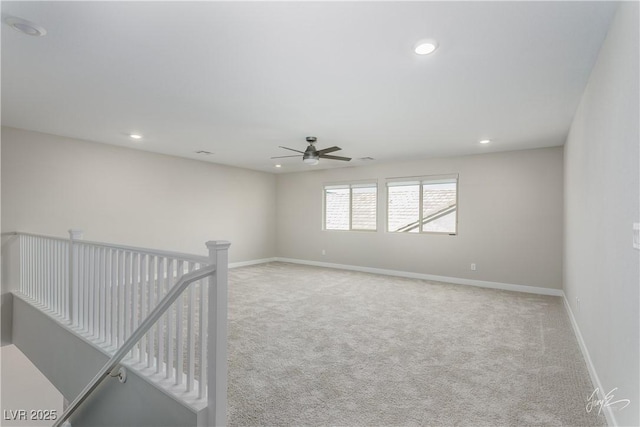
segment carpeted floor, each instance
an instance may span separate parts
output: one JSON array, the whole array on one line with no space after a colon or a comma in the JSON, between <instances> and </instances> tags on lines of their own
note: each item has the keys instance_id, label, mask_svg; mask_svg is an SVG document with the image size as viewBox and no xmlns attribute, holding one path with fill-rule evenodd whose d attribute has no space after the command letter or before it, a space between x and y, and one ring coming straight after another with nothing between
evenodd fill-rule
<instances>
[{"instance_id":1,"label":"carpeted floor","mask_svg":"<svg viewBox=\"0 0 640 427\"><path fill-rule=\"evenodd\" d=\"M594 389L560 298L280 263L272 263L230 270L229 315L229 426L300 426L304 425L377 426L583 426L606 425L604 417L585 411L587 399Z\"/></svg>"}]
</instances>

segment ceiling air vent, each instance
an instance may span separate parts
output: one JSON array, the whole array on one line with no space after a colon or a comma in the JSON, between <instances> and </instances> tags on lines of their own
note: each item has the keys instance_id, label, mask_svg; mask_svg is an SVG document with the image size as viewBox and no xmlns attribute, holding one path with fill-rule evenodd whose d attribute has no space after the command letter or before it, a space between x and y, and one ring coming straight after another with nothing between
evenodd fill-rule
<instances>
[{"instance_id":1,"label":"ceiling air vent","mask_svg":"<svg viewBox=\"0 0 640 427\"><path fill-rule=\"evenodd\" d=\"M370 157L360 157L362 158L358 158L358 160L363 161L371 161L375 160L374 158Z\"/></svg>"},{"instance_id":2,"label":"ceiling air vent","mask_svg":"<svg viewBox=\"0 0 640 427\"><path fill-rule=\"evenodd\" d=\"M203 150L200 150L195 152L196 154L205 155L211 155L215 153Z\"/></svg>"}]
</instances>

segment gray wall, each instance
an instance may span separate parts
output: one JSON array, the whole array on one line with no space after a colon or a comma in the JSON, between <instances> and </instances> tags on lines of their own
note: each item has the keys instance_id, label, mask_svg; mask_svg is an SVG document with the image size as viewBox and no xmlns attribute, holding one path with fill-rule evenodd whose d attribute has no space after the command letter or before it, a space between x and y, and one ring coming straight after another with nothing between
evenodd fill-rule
<instances>
[{"instance_id":1,"label":"gray wall","mask_svg":"<svg viewBox=\"0 0 640 427\"><path fill-rule=\"evenodd\" d=\"M275 255L275 210L276 188L274 175L260 172L95 143L3 127L2 135L2 231L24 231L66 237L66 231L72 227L84 229L86 239L206 255L205 241L210 240L229 240L232 244L230 251L230 262L269 258Z\"/></svg>"},{"instance_id":2,"label":"gray wall","mask_svg":"<svg viewBox=\"0 0 640 427\"><path fill-rule=\"evenodd\" d=\"M639 321L640 253L632 247L632 223L640 221L639 142L639 77L638 2L623 2L620 7L602 49L576 114L565 148L565 253L564 290L605 393L616 387L615 399L631 399L631 405L625 409L614 413L620 425L640 425L639 407Z\"/></svg>"},{"instance_id":3,"label":"gray wall","mask_svg":"<svg viewBox=\"0 0 640 427\"><path fill-rule=\"evenodd\" d=\"M560 289L562 285L562 263L563 155L561 147L416 161L411 162L278 175L277 221L278 232L277 251L279 257L334 263L502 283ZM426 234L422 235L385 233L385 178L449 173L459 173L458 236ZM346 182L364 179L378 179L378 232L322 231L323 183ZM470 263L477 263L477 271L470 271ZM327 255L321 255L323 248Z\"/></svg>"}]
</instances>

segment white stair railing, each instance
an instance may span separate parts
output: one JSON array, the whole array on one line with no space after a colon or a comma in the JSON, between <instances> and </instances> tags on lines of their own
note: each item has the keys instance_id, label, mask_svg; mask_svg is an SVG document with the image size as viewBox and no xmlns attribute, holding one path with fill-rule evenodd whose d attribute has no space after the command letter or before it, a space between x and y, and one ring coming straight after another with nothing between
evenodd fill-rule
<instances>
[{"instance_id":1,"label":"white stair railing","mask_svg":"<svg viewBox=\"0 0 640 427\"><path fill-rule=\"evenodd\" d=\"M69 274L68 261L70 242L64 239L34 235L25 233L17 233L20 255L19 289L22 294L27 296L63 318L67 319L70 311L69 296L71 295L69 285Z\"/></svg>"},{"instance_id":2,"label":"white stair railing","mask_svg":"<svg viewBox=\"0 0 640 427\"><path fill-rule=\"evenodd\" d=\"M70 230L69 240L26 233L17 233L20 250L19 292L110 353L116 353L174 287L180 278L211 265L216 266L215 274L209 279L197 279L167 307L157 321L127 351L127 362L143 368L202 399L208 399L210 415L216 419L216 425L225 424L226 410L226 322L228 242L207 242L209 257L85 241L80 231ZM216 367L207 373L207 366ZM207 337L216 337L209 343Z\"/></svg>"},{"instance_id":3,"label":"white stair railing","mask_svg":"<svg viewBox=\"0 0 640 427\"><path fill-rule=\"evenodd\" d=\"M56 427L62 426L67 419L71 416L99 385L117 366L120 362L133 348L136 344L153 326L161 317L163 314L191 283L197 280L203 279L213 274L216 270L215 266L208 266L186 274L182 276L174 288L170 290L142 323L127 339L122 346L98 372L88 385L81 392L69 405L62 415L57 419L53 426Z\"/></svg>"}]
</instances>

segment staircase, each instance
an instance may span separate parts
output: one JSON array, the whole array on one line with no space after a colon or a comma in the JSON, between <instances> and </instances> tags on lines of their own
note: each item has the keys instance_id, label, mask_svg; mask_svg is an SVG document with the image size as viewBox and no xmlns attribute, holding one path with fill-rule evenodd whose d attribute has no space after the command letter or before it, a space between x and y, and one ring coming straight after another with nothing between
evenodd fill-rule
<instances>
[{"instance_id":1,"label":"staircase","mask_svg":"<svg viewBox=\"0 0 640 427\"><path fill-rule=\"evenodd\" d=\"M56 427L68 420L73 425L104 426L199 426L226 425L226 395L227 373L226 346L228 241L207 242L208 257L85 241L79 231L69 230L69 240L20 232L3 234L3 277L11 286L13 301L11 340L71 403L55 421Z\"/></svg>"}]
</instances>

